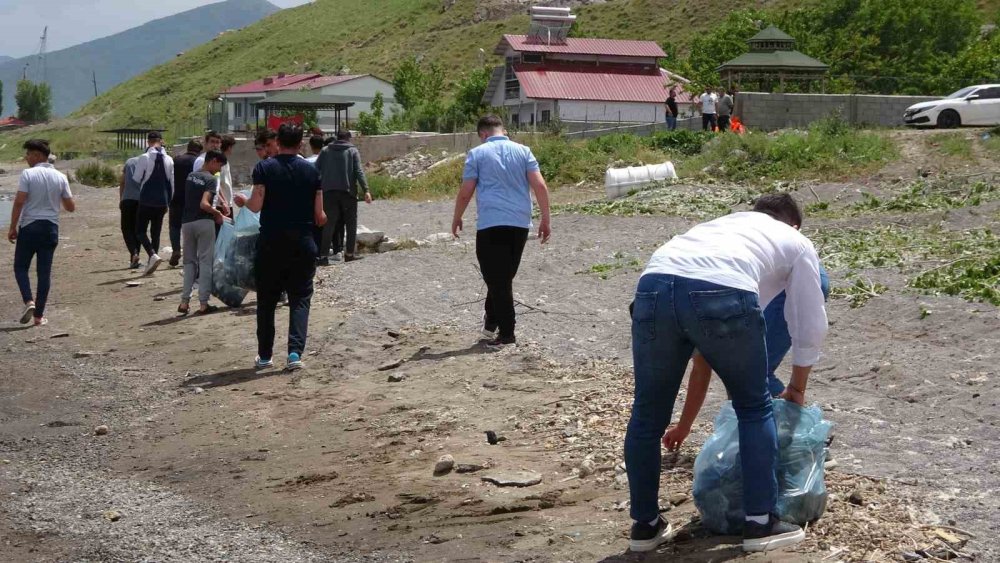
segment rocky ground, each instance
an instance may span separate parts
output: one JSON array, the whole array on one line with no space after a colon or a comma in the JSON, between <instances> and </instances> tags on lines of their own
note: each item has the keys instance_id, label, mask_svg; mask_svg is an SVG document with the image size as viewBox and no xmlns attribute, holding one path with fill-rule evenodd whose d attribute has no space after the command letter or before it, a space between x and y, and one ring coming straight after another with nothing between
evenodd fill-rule
<instances>
[{"instance_id":1,"label":"rocky ground","mask_svg":"<svg viewBox=\"0 0 1000 563\"><path fill-rule=\"evenodd\" d=\"M319 270L305 370L294 375L250 370L254 346L253 293L242 308L203 317L176 318L180 271L165 268L135 287L117 227L115 192L75 186L80 212L64 218L47 328L0 325L0 561L393 561L397 560L572 561L895 561L908 557L992 561L1000 558L996 453L1000 316L996 306L922 294L906 287L906 271L890 266L863 268L864 278L887 286L856 308L847 295L829 302L831 330L827 354L811 382L810 397L836 425L835 457L840 465L826 476L832 494L828 514L812 528L806 544L768 557L743 557L735 537L711 537L699 527L690 494L692 465L725 393L716 384L693 436L678 455L665 456L661 504L680 536L657 553L641 557L627 554L628 496L619 464L631 390L627 306L642 264L660 243L695 222L689 214L624 217L568 208L555 217L552 244L529 243L517 285L520 345L495 353L476 344L483 289L469 238L387 253ZM361 207L362 223L398 239L418 240L449 229L451 203L392 201ZM887 194L903 188L894 177L911 176L927 148L875 176L799 187L802 201L829 200L834 211L852 204L861 188ZM876 221L918 226L933 220L957 229L997 225L996 201L968 209L897 214ZM828 211L811 222L815 234L876 225L871 216L840 216ZM0 318L15 319L20 311L16 287L9 277L0 287ZM853 285L852 270L827 255L835 288ZM12 192L18 168L6 164L0 194ZM497 486L497 481L539 482L526 487ZM9 273L12 252L4 252L0 267ZM556 201L577 201L579 195L563 192ZM486 432L504 439L491 446ZM973 170L992 170L983 159Z\"/></svg>"}]
</instances>

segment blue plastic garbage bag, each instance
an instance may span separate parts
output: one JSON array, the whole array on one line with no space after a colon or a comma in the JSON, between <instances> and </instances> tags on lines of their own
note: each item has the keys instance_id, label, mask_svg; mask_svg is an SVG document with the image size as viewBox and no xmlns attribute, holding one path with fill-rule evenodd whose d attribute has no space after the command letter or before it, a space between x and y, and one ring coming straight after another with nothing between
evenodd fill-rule
<instances>
[{"instance_id":1,"label":"blue plastic garbage bag","mask_svg":"<svg viewBox=\"0 0 1000 563\"><path fill-rule=\"evenodd\" d=\"M255 274L255 266L260 227L259 215L243 207L236 216L234 224L236 235L236 247L233 266L235 270L236 285L245 290L256 291Z\"/></svg>"},{"instance_id":2,"label":"blue plastic garbage bag","mask_svg":"<svg viewBox=\"0 0 1000 563\"><path fill-rule=\"evenodd\" d=\"M236 282L236 271L234 267L236 246L236 236L234 226L227 221L222 224L216 239L215 252L213 264L213 275L212 294L229 307L237 307L241 305L248 291L239 287Z\"/></svg>"},{"instance_id":3,"label":"blue plastic garbage bag","mask_svg":"<svg viewBox=\"0 0 1000 563\"><path fill-rule=\"evenodd\" d=\"M777 467L778 494L777 515L782 520L800 525L817 520L826 511L827 493L824 481L825 445L832 425L823 419L819 406L804 407L776 398L773 402L778 439L779 457ZM742 533L745 516L742 504L743 485L739 447L738 421L731 403L727 401L716 418L714 433L705 443L695 462L693 492L695 504L701 514L703 526L717 534L733 535Z\"/></svg>"}]
</instances>

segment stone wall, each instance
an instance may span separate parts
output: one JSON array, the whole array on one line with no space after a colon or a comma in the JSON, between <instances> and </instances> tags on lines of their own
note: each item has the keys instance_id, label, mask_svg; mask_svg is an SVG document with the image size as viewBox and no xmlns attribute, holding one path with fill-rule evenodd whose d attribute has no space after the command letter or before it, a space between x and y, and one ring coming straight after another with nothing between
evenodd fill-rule
<instances>
[{"instance_id":1,"label":"stone wall","mask_svg":"<svg viewBox=\"0 0 1000 563\"><path fill-rule=\"evenodd\" d=\"M870 126L897 127L904 125L902 117L904 110L915 103L937 99L933 97L909 96L829 94L779 94L742 92L738 94L735 112L750 130L775 130L785 128L801 128L827 116L838 114L848 122L855 125Z\"/></svg>"}]
</instances>

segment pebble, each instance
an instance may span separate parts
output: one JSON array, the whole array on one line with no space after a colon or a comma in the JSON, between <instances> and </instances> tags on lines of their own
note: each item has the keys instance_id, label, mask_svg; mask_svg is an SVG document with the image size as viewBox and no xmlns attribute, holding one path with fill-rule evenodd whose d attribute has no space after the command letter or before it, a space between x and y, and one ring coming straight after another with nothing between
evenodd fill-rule
<instances>
[{"instance_id":1,"label":"pebble","mask_svg":"<svg viewBox=\"0 0 1000 563\"><path fill-rule=\"evenodd\" d=\"M94 431L95 435L100 436L107 435L109 432L109 427L105 425L101 425L96 427Z\"/></svg>"},{"instance_id":2,"label":"pebble","mask_svg":"<svg viewBox=\"0 0 1000 563\"><path fill-rule=\"evenodd\" d=\"M389 375L387 379L388 383L396 383L403 382L406 378L406 374L402 372L398 372Z\"/></svg>"},{"instance_id":3,"label":"pebble","mask_svg":"<svg viewBox=\"0 0 1000 563\"><path fill-rule=\"evenodd\" d=\"M112 522L116 522L121 519L122 516L121 513L115 510L109 510L104 513L104 517L108 520Z\"/></svg>"},{"instance_id":4,"label":"pebble","mask_svg":"<svg viewBox=\"0 0 1000 563\"><path fill-rule=\"evenodd\" d=\"M142 285L143 285L143 283L138 281L127 281L129 282L125 282L125 286L128 287L138 287Z\"/></svg>"},{"instance_id":5,"label":"pebble","mask_svg":"<svg viewBox=\"0 0 1000 563\"><path fill-rule=\"evenodd\" d=\"M865 506L866 500L861 490L854 490L851 494L848 500L852 504L859 506Z\"/></svg>"},{"instance_id":6,"label":"pebble","mask_svg":"<svg viewBox=\"0 0 1000 563\"><path fill-rule=\"evenodd\" d=\"M195 387L192 391L196 394L201 394L205 392L205 390L201 387Z\"/></svg>"},{"instance_id":7,"label":"pebble","mask_svg":"<svg viewBox=\"0 0 1000 563\"><path fill-rule=\"evenodd\" d=\"M157 296L159 297L154 297L153 301L154 300L156 302L160 302L165 301L166 298L161 296Z\"/></svg>"},{"instance_id":8,"label":"pebble","mask_svg":"<svg viewBox=\"0 0 1000 563\"><path fill-rule=\"evenodd\" d=\"M681 493L677 493L670 496L668 500L672 506L678 506L688 501L690 498L687 494Z\"/></svg>"},{"instance_id":9,"label":"pebble","mask_svg":"<svg viewBox=\"0 0 1000 563\"><path fill-rule=\"evenodd\" d=\"M596 464L593 459L585 459L580 465L578 469L578 473L581 478L586 477L593 474L596 470Z\"/></svg>"},{"instance_id":10,"label":"pebble","mask_svg":"<svg viewBox=\"0 0 1000 563\"><path fill-rule=\"evenodd\" d=\"M378 371L386 371L398 368L404 363L404 360L400 359L402 360L397 360L383 365L378 368Z\"/></svg>"},{"instance_id":11,"label":"pebble","mask_svg":"<svg viewBox=\"0 0 1000 563\"><path fill-rule=\"evenodd\" d=\"M494 484L501 487L527 487L536 485L542 483L542 475L536 472L524 471L498 471L482 477L483 481Z\"/></svg>"},{"instance_id":12,"label":"pebble","mask_svg":"<svg viewBox=\"0 0 1000 563\"><path fill-rule=\"evenodd\" d=\"M471 463L462 463L455 466L455 472L460 474L473 473L480 471L487 468L487 466L479 464Z\"/></svg>"},{"instance_id":13,"label":"pebble","mask_svg":"<svg viewBox=\"0 0 1000 563\"><path fill-rule=\"evenodd\" d=\"M435 465L433 474L436 476L441 476L451 472L455 465L455 460L452 455L445 454L440 457Z\"/></svg>"},{"instance_id":14,"label":"pebble","mask_svg":"<svg viewBox=\"0 0 1000 563\"><path fill-rule=\"evenodd\" d=\"M75 353L74 352L73 358L78 359L87 358L91 357L95 355L95 352L85 351L79 351Z\"/></svg>"}]
</instances>

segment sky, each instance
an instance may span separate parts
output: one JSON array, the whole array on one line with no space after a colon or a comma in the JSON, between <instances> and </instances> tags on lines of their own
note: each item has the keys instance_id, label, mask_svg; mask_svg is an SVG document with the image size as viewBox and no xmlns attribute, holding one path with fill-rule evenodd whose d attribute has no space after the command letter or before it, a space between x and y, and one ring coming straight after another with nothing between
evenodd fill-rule
<instances>
[{"instance_id":1,"label":"sky","mask_svg":"<svg viewBox=\"0 0 1000 563\"><path fill-rule=\"evenodd\" d=\"M0 0L0 54L18 58L36 53L44 27L49 26L48 48L50 52L123 31L153 20L198 7L214 3L218 0ZM268 0L281 9L304 4L310 0Z\"/></svg>"}]
</instances>

